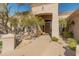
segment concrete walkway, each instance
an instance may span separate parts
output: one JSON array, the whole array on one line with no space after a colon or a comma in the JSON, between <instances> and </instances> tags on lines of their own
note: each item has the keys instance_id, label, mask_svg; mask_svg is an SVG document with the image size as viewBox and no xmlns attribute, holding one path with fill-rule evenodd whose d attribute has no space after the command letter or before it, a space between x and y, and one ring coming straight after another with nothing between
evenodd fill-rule
<instances>
[{"instance_id":1,"label":"concrete walkway","mask_svg":"<svg viewBox=\"0 0 79 59\"><path fill-rule=\"evenodd\" d=\"M2 54L3 55L15 56L13 55L17 56L47 56L45 55L50 56L59 56L64 55L65 48L64 50L63 45L55 42L52 42L50 41L51 39L49 35L44 35L42 36L41 36L37 38L34 40L35 39L31 40L24 40L14 51L10 51L6 53Z\"/></svg>"}]
</instances>

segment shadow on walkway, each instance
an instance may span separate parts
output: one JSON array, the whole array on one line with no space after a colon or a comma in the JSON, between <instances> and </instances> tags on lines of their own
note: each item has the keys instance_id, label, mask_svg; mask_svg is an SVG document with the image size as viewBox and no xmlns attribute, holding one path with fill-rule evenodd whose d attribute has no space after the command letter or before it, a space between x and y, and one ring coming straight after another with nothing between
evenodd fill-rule
<instances>
[{"instance_id":1,"label":"shadow on walkway","mask_svg":"<svg viewBox=\"0 0 79 59\"><path fill-rule=\"evenodd\" d=\"M66 51L64 53L65 56L75 56L76 55L76 51L72 50L67 47L62 47L65 48Z\"/></svg>"}]
</instances>

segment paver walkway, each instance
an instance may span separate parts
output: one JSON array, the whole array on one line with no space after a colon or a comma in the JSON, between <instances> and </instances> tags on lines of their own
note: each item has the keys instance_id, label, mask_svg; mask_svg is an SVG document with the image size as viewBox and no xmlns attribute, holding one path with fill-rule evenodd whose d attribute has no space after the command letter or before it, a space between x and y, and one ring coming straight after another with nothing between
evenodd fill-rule
<instances>
[{"instance_id":1,"label":"paver walkway","mask_svg":"<svg viewBox=\"0 0 79 59\"><path fill-rule=\"evenodd\" d=\"M50 56L55 56L53 55L57 56L64 55L65 48L64 50L63 45L55 42L50 42L51 39L49 35L44 35L42 36L41 36L37 38L34 40L35 39L31 40L24 40L15 50L10 52L10 51L6 53L2 54L3 55L7 55L14 56L12 55L18 56L16 55L23 56L47 56L45 55ZM28 45L28 43L29 43L29 44Z\"/></svg>"}]
</instances>

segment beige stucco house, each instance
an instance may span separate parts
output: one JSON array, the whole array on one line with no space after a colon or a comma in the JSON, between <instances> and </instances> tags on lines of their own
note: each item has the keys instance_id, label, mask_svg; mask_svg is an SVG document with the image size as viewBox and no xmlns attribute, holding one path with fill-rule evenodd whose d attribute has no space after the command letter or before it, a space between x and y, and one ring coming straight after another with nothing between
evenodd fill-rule
<instances>
[{"instance_id":1,"label":"beige stucco house","mask_svg":"<svg viewBox=\"0 0 79 59\"><path fill-rule=\"evenodd\" d=\"M58 38L59 38L59 23L58 10L58 3L53 3L55 4L51 3L53 4L49 3L51 4L45 3L39 3L35 4L37 3L33 4L32 3L30 4L32 7L32 11L31 9L32 14L36 16L41 17L45 20L45 24L46 25L42 26L42 30L47 33L49 33L53 36L52 37L54 36ZM16 43L14 39L14 34L9 34L5 35L2 35L3 48L2 51L4 53L8 51L13 51L15 46L15 42ZM10 39L9 40L9 38L10 38Z\"/></svg>"},{"instance_id":2,"label":"beige stucco house","mask_svg":"<svg viewBox=\"0 0 79 59\"><path fill-rule=\"evenodd\" d=\"M79 26L78 28L79 24L79 9L76 10L67 12L59 14L59 19L63 18L64 19L68 20L72 22L74 22L74 24L70 27L70 31L72 31L75 39L77 39L79 42Z\"/></svg>"},{"instance_id":3,"label":"beige stucco house","mask_svg":"<svg viewBox=\"0 0 79 59\"><path fill-rule=\"evenodd\" d=\"M65 19L69 17L74 11L67 11L69 12L58 13L59 17L59 19Z\"/></svg>"},{"instance_id":4,"label":"beige stucco house","mask_svg":"<svg viewBox=\"0 0 79 59\"><path fill-rule=\"evenodd\" d=\"M45 20L45 24L42 29L44 32L52 34L52 36L60 37L59 36L59 24L58 20L59 22L58 13L58 4L56 3L49 4L47 3L40 3L36 4L30 4L32 7L32 13L37 16L41 17Z\"/></svg>"},{"instance_id":5,"label":"beige stucco house","mask_svg":"<svg viewBox=\"0 0 79 59\"><path fill-rule=\"evenodd\" d=\"M79 41L79 9L75 10L69 17L66 18L72 22L74 22L74 23L71 27L70 29L73 33L75 38Z\"/></svg>"},{"instance_id":6,"label":"beige stucco house","mask_svg":"<svg viewBox=\"0 0 79 59\"><path fill-rule=\"evenodd\" d=\"M68 19L72 21L74 21L74 25L70 28L73 33L74 33L74 37L79 40L79 26L78 28L79 24L79 9L73 12L69 13L70 12L66 13L58 14L58 3L49 3L51 4L47 3L39 3L35 4L37 3L33 4L35 3L31 4L33 3L29 4L32 6L32 11L31 9L32 14L36 15L35 16L41 17L45 20L45 24L46 25L42 26L42 30L46 33L50 33L52 36L52 37L56 36L54 37L60 38L59 33L59 19L61 18ZM3 41L2 39L3 44L3 48L2 53L4 53L9 51L13 51L15 47L15 43L16 43L14 39L14 34L10 34L6 35L3 35L2 37Z\"/></svg>"}]
</instances>

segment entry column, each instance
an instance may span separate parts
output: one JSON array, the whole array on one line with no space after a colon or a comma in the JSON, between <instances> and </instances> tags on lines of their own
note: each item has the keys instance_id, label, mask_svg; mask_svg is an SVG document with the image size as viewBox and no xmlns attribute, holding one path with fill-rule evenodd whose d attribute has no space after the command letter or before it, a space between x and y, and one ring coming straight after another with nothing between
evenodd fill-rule
<instances>
[{"instance_id":1,"label":"entry column","mask_svg":"<svg viewBox=\"0 0 79 59\"><path fill-rule=\"evenodd\" d=\"M59 23L58 10L58 4L57 4L53 7L52 16L52 37L54 37L54 36L59 38Z\"/></svg>"}]
</instances>

